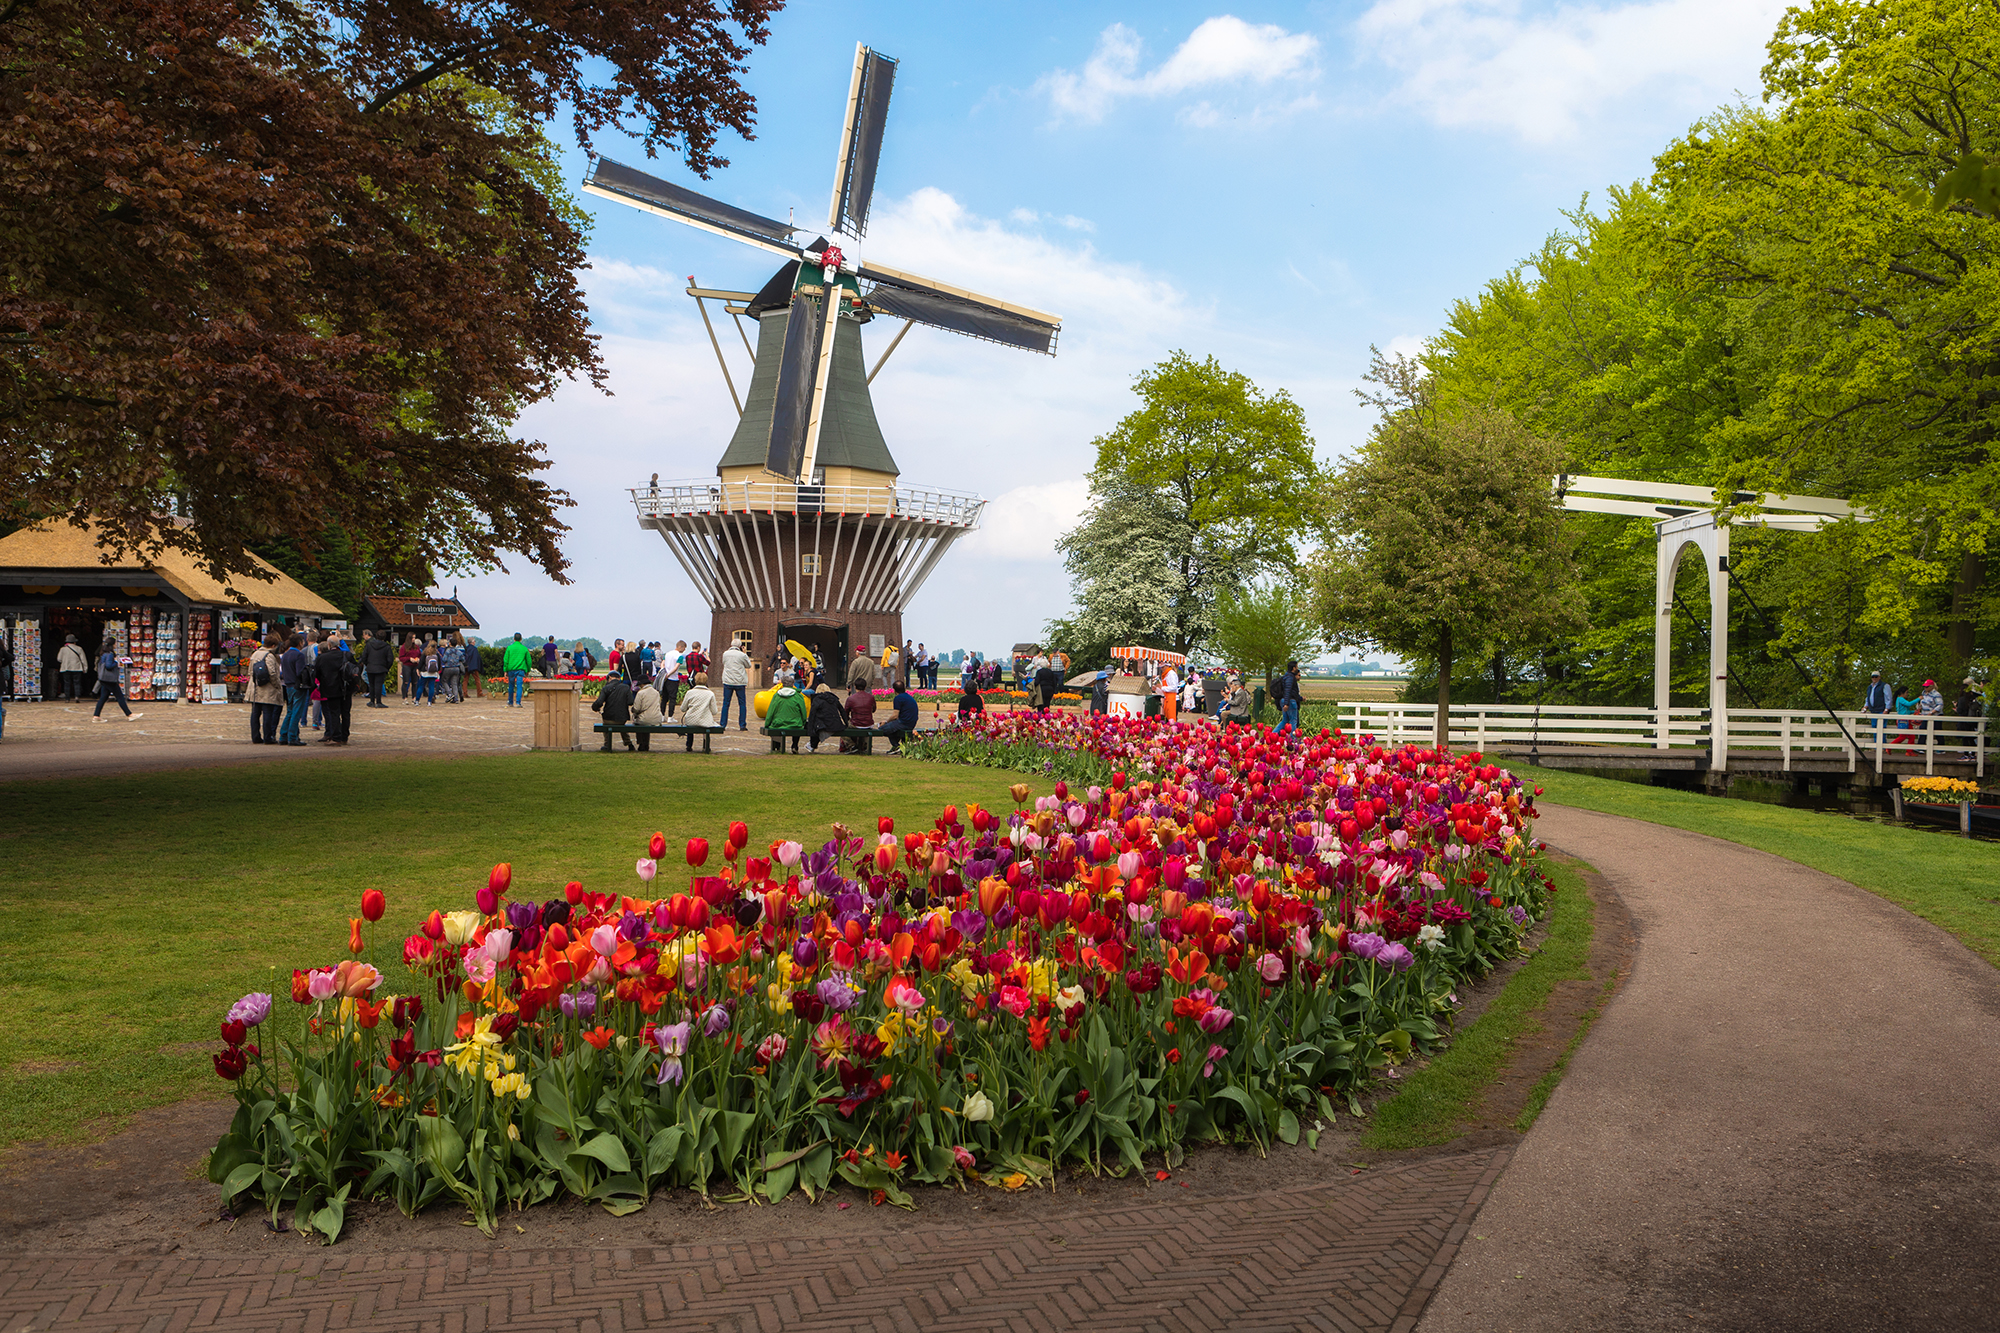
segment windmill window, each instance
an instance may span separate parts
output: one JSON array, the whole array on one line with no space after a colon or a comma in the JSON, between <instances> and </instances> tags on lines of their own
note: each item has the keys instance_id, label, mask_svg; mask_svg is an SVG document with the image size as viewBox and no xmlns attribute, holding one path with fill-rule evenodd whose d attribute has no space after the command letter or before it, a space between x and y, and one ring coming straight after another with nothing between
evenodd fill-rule
<instances>
[{"instance_id":1,"label":"windmill window","mask_svg":"<svg viewBox=\"0 0 2000 1333\"><path fill-rule=\"evenodd\" d=\"M800 555L800 571L802 576L818 576L822 573L821 564L821 556L817 553Z\"/></svg>"}]
</instances>

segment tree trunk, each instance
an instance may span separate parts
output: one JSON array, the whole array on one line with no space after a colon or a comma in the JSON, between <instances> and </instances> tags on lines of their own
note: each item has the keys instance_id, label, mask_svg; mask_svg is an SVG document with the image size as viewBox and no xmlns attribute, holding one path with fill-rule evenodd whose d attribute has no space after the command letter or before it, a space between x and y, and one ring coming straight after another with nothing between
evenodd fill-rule
<instances>
[{"instance_id":1,"label":"tree trunk","mask_svg":"<svg viewBox=\"0 0 2000 1333\"><path fill-rule=\"evenodd\" d=\"M1952 619L1949 625L1948 642L1954 665L1954 676L1964 675L1976 648L1974 598L1983 579L1983 558L1978 552L1968 552L1962 557L1961 568L1952 592Z\"/></svg>"},{"instance_id":2,"label":"tree trunk","mask_svg":"<svg viewBox=\"0 0 2000 1333\"><path fill-rule=\"evenodd\" d=\"M1449 730L1449 710L1451 693L1452 647L1451 626L1447 623L1439 629L1438 654L1439 674L1437 708L1434 736L1434 747L1441 751L1447 747Z\"/></svg>"}]
</instances>

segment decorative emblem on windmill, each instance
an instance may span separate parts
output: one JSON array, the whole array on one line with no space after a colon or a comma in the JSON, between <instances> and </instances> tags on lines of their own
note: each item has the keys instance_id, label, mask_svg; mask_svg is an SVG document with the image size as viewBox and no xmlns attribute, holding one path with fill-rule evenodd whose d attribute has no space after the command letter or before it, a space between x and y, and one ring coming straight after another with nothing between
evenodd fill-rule
<instances>
[{"instance_id":1,"label":"decorative emblem on windmill","mask_svg":"<svg viewBox=\"0 0 2000 1333\"><path fill-rule=\"evenodd\" d=\"M840 244L820 235L801 247L794 224L751 213L600 157L584 190L784 257L787 262L756 292L702 288L689 280L740 420L712 479L654 484L631 491L640 524L658 532L711 606L713 648L749 638L759 653L788 638L806 644L842 672L851 646L902 642L902 612L954 540L976 527L985 501L971 494L906 486L876 420L868 386L916 323L1053 356L1060 318L860 258L897 61L857 44L827 225ZM720 300L755 361L747 392L739 398L705 301ZM906 321L871 371L864 366L860 327L881 313ZM741 321L758 323L754 350Z\"/></svg>"}]
</instances>

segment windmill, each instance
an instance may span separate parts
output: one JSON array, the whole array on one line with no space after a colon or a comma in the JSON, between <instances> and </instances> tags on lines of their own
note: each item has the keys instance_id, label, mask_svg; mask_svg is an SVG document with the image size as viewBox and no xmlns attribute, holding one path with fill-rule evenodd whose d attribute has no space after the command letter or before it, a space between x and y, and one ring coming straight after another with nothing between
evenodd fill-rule
<instances>
[{"instance_id":1,"label":"windmill","mask_svg":"<svg viewBox=\"0 0 2000 1333\"><path fill-rule=\"evenodd\" d=\"M826 231L801 245L796 224L756 214L601 157L583 190L780 256L784 264L755 292L690 286L740 419L712 479L652 484L631 491L641 526L657 531L711 606L711 647L748 642L754 656L786 638L804 642L825 660L844 665L852 646L902 642L902 611L954 541L977 526L985 501L975 495L905 485L875 417L869 386L905 335L917 324L1053 356L1061 322L1058 317L861 258L897 61L858 44L842 127ZM750 382L740 398L708 310L708 300L720 301L754 360ZM872 370L865 367L860 328L881 314L905 321ZM742 323L747 317L758 325L755 348Z\"/></svg>"}]
</instances>

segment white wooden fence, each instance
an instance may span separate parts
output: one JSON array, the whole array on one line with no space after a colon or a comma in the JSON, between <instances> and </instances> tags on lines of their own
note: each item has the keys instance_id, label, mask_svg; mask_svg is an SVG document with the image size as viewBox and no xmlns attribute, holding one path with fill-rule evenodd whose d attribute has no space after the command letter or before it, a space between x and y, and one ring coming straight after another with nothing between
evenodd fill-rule
<instances>
[{"instance_id":1,"label":"white wooden fence","mask_svg":"<svg viewBox=\"0 0 2000 1333\"><path fill-rule=\"evenodd\" d=\"M1842 757L1851 772L1865 756L1879 773L1886 761L1921 759L1927 774L1939 763L1973 766L1978 776L1984 775L1989 737L1986 718L1920 717L1790 709L1729 709L1719 730L1707 709L1552 705L1454 704L1450 709L1448 737L1453 748L1483 750L1497 745L1606 746L1710 750L1712 767L1725 768L1728 754L1737 751L1781 757L1783 771L1790 771L1795 758ZM1436 705L1352 701L1335 705L1338 727L1352 733L1372 733L1384 744L1422 743L1434 736Z\"/></svg>"}]
</instances>

